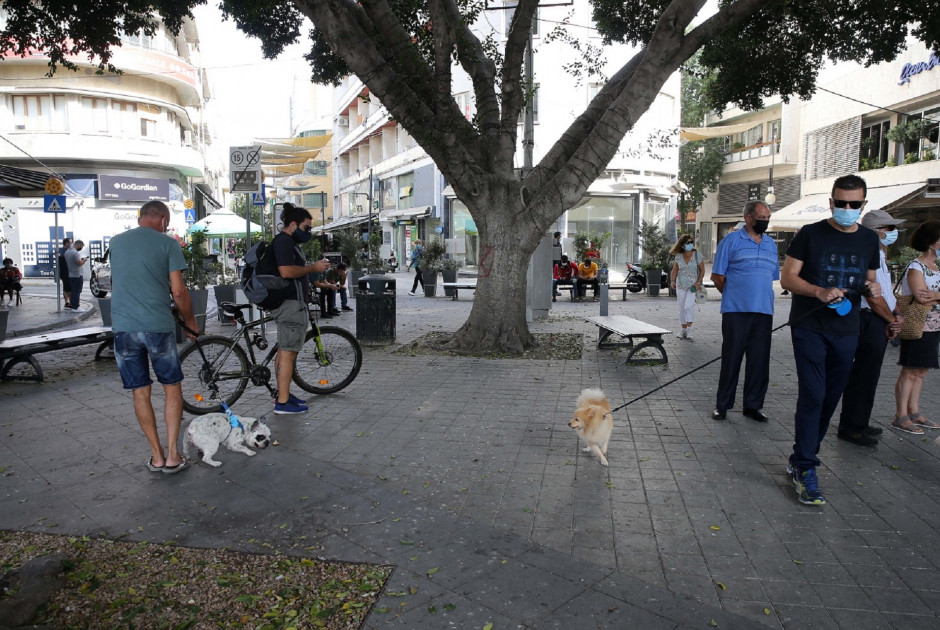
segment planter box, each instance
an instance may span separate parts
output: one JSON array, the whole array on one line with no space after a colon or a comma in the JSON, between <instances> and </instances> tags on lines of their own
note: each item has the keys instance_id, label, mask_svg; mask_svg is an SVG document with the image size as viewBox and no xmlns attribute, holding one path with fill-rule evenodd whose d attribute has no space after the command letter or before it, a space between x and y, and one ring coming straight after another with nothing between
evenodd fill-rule
<instances>
[{"instance_id":1,"label":"planter box","mask_svg":"<svg viewBox=\"0 0 940 630\"><path fill-rule=\"evenodd\" d=\"M347 274L347 288L349 297L355 299L358 291L358 280L362 277L366 275L366 272L362 270L349 270Z\"/></svg>"},{"instance_id":2,"label":"planter box","mask_svg":"<svg viewBox=\"0 0 940 630\"><path fill-rule=\"evenodd\" d=\"M457 280L457 270L445 270L441 272L444 283L455 283ZM449 287L444 287L444 293L446 297L453 297L456 289Z\"/></svg>"},{"instance_id":3,"label":"planter box","mask_svg":"<svg viewBox=\"0 0 940 630\"><path fill-rule=\"evenodd\" d=\"M205 331L206 314L208 299L208 289L195 289L189 291L191 297L193 313L195 317L199 333L204 335ZM176 328L176 339L177 343L183 343L187 338L181 327L177 323Z\"/></svg>"},{"instance_id":4,"label":"planter box","mask_svg":"<svg viewBox=\"0 0 940 630\"><path fill-rule=\"evenodd\" d=\"M98 298L98 306L103 326L110 327L112 326L111 308L112 298Z\"/></svg>"},{"instance_id":5,"label":"planter box","mask_svg":"<svg viewBox=\"0 0 940 630\"><path fill-rule=\"evenodd\" d=\"M223 302L235 303L237 301L236 294L237 287L234 285L218 285L213 287L217 307ZM234 321L232 317L225 316L221 308L218 308L218 320L225 323L230 323Z\"/></svg>"},{"instance_id":6,"label":"planter box","mask_svg":"<svg viewBox=\"0 0 940 630\"><path fill-rule=\"evenodd\" d=\"M438 276L438 272L428 272L426 270L423 274L425 297L436 297L436 288Z\"/></svg>"}]
</instances>

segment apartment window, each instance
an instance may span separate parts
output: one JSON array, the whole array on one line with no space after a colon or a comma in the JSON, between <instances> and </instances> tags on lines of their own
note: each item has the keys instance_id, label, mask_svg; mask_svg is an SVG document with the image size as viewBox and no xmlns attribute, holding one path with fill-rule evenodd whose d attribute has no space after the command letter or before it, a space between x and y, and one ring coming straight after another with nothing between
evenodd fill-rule
<instances>
[{"instance_id":1,"label":"apartment window","mask_svg":"<svg viewBox=\"0 0 940 630\"><path fill-rule=\"evenodd\" d=\"M108 123L108 104L107 99L82 97L82 127L84 132L99 133L107 133L109 128Z\"/></svg>"},{"instance_id":2,"label":"apartment window","mask_svg":"<svg viewBox=\"0 0 940 630\"><path fill-rule=\"evenodd\" d=\"M19 131L68 131L67 108L66 97L49 95L13 95L14 128Z\"/></svg>"},{"instance_id":3,"label":"apartment window","mask_svg":"<svg viewBox=\"0 0 940 630\"><path fill-rule=\"evenodd\" d=\"M139 134L139 127L136 103L114 100L112 103L112 108L113 120L115 127L114 131L116 135L131 136Z\"/></svg>"},{"instance_id":4,"label":"apartment window","mask_svg":"<svg viewBox=\"0 0 940 630\"><path fill-rule=\"evenodd\" d=\"M468 121L472 119L471 110L471 97L469 92L464 92L453 95L461 113Z\"/></svg>"},{"instance_id":5,"label":"apartment window","mask_svg":"<svg viewBox=\"0 0 940 630\"><path fill-rule=\"evenodd\" d=\"M593 82L588 84L588 104L597 96L597 94L601 91L605 84L603 83Z\"/></svg>"},{"instance_id":6,"label":"apartment window","mask_svg":"<svg viewBox=\"0 0 940 630\"><path fill-rule=\"evenodd\" d=\"M861 127L859 170L866 170L884 165L889 158L887 133L890 127L890 122L886 120Z\"/></svg>"},{"instance_id":7,"label":"apartment window","mask_svg":"<svg viewBox=\"0 0 940 630\"><path fill-rule=\"evenodd\" d=\"M140 135L146 138L157 139L157 122L162 112L159 106L142 103L138 104L138 111L140 118Z\"/></svg>"},{"instance_id":8,"label":"apartment window","mask_svg":"<svg viewBox=\"0 0 940 630\"><path fill-rule=\"evenodd\" d=\"M778 119L768 123L768 141L773 142L778 142L781 140L782 126L782 121Z\"/></svg>"}]
</instances>

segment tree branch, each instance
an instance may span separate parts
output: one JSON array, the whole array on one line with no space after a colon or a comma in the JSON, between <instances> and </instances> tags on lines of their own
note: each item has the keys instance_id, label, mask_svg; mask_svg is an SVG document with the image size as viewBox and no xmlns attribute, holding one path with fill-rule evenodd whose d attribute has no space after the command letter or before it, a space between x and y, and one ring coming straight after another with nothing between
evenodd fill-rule
<instances>
[{"instance_id":1,"label":"tree branch","mask_svg":"<svg viewBox=\"0 0 940 630\"><path fill-rule=\"evenodd\" d=\"M501 151L509 151L508 143L512 143L510 156L514 155L516 140L519 114L525 104L526 90L531 90L533 86L525 86L525 89L520 89L524 58L539 0L519 0L514 12L506 42L501 77L501 96L502 112L500 125L501 135Z\"/></svg>"}]
</instances>

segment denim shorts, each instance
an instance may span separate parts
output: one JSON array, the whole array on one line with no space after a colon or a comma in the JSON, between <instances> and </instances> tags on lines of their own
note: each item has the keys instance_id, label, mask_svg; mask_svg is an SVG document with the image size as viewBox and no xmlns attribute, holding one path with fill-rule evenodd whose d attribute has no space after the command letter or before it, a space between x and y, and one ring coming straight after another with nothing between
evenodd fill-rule
<instances>
[{"instance_id":1,"label":"denim shorts","mask_svg":"<svg viewBox=\"0 0 940 630\"><path fill-rule=\"evenodd\" d=\"M115 332L114 337L114 350L118 367L125 389L132 390L151 385L149 360L159 383L166 385L172 385L182 382L183 376L174 333L120 332Z\"/></svg>"}]
</instances>

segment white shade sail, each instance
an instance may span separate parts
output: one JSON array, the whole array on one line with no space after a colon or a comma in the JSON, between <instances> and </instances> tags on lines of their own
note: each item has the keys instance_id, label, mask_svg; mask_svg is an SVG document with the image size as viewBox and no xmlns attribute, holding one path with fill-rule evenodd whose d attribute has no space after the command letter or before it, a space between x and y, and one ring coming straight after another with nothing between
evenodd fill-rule
<instances>
[{"instance_id":1,"label":"white shade sail","mask_svg":"<svg viewBox=\"0 0 940 630\"><path fill-rule=\"evenodd\" d=\"M206 217L195 223L189 228L189 232L196 231L200 231L205 232L207 236L214 237L232 235L241 235L246 233L246 223L245 219L236 215L231 211L227 209L220 209L206 216ZM251 222L249 232L261 232L261 227L257 224Z\"/></svg>"}]
</instances>

